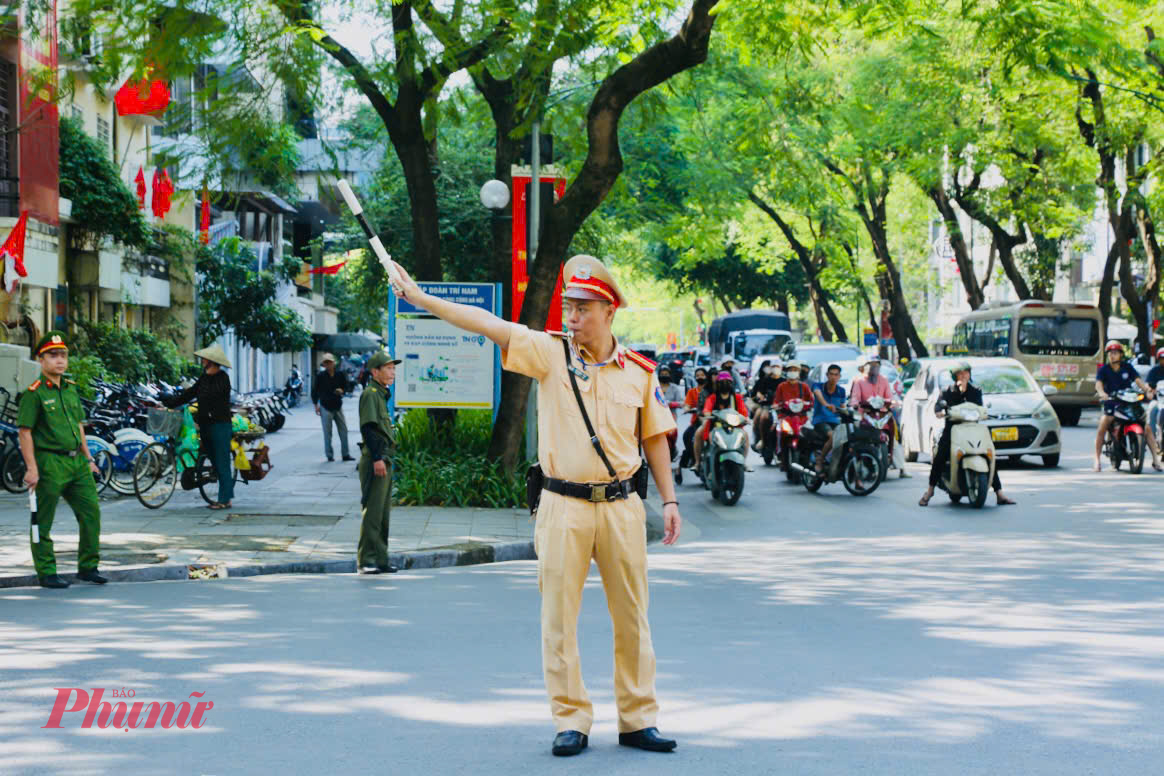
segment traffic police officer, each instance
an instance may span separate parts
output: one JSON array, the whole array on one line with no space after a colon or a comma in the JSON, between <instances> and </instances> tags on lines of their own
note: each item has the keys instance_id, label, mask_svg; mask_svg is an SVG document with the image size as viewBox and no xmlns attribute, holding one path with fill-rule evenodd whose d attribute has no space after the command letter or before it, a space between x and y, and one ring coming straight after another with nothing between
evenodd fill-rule
<instances>
[{"instance_id":1,"label":"traffic police officer","mask_svg":"<svg viewBox=\"0 0 1164 776\"><path fill-rule=\"evenodd\" d=\"M458 304L426 295L399 265L397 295L460 328L486 336L501 347L504 368L538 379L539 462L547 479L538 509L535 539L542 604L541 620L544 675L557 732L551 752L557 756L576 755L586 748L594 714L581 675L576 627L582 592L592 557L599 567L613 623L615 655L614 681L620 744L655 751L672 751L677 742L661 737L656 729L655 660L647 616L645 508L631 481L641 467L640 440L664 503L664 544L672 544L679 536L681 522L672 479L666 433L676 428L650 360L618 344L610 331L614 313L625 301L606 267L596 258L580 254L563 265L564 301L569 347L563 348L563 333L535 332L520 324L507 322L479 308ZM605 454L616 474L612 477L591 442L572 385L572 375Z\"/></svg>"},{"instance_id":2,"label":"traffic police officer","mask_svg":"<svg viewBox=\"0 0 1164 776\"><path fill-rule=\"evenodd\" d=\"M18 421L20 446L27 470L24 481L36 492L39 541L30 545L39 585L49 588L68 588L70 583L58 576L51 531L57 505L62 496L73 510L79 526L78 579L96 584L105 584L107 580L98 573L99 553L100 512L93 473L97 471L86 442L83 426L84 414L78 389L73 381L63 378L68 366L68 351L62 331L48 331L36 345L35 354L41 365L43 375L23 392L19 406Z\"/></svg>"},{"instance_id":3,"label":"traffic police officer","mask_svg":"<svg viewBox=\"0 0 1164 776\"><path fill-rule=\"evenodd\" d=\"M359 420L362 439L362 453L357 466L361 485L362 524L358 547L357 564L360 574L394 573L397 569L388 563L388 545L391 499L391 456L395 448L395 439L388 404L391 386L395 380L395 366L401 362L383 351L378 351L369 358L367 365L371 378L360 396L359 405Z\"/></svg>"}]
</instances>

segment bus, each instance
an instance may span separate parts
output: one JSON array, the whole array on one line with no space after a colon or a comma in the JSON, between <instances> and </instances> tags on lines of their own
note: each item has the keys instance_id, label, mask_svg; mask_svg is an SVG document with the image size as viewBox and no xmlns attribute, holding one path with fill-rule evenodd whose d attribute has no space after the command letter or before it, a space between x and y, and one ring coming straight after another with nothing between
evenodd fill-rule
<instances>
[{"instance_id":1,"label":"bus","mask_svg":"<svg viewBox=\"0 0 1164 776\"><path fill-rule=\"evenodd\" d=\"M1077 425L1084 406L1096 406L1095 375L1102 358L1104 340L1103 320L1097 307L1089 304L1061 303L1027 300L1016 304L981 308L963 317L955 327L951 343L946 350L946 355L1008 356L1019 360L1043 388L1064 426Z\"/></svg>"}]
</instances>

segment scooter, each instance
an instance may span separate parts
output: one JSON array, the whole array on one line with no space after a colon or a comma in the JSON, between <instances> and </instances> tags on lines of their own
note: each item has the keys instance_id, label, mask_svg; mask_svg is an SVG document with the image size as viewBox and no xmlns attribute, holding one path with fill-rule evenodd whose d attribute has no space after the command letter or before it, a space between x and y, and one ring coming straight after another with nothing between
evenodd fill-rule
<instances>
[{"instance_id":1,"label":"scooter","mask_svg":"<svg viewBox=\"0 0 1164 776\"><path fill-rule=\"evenodd\" d=\"M950 455L948 470L941 473L938 486L947 492L952 502L957 503L965 496L970 505L976 508L983 508L994 476L996 464L995 450L990 430L983 422L988 418L987 410L982 406L967 402L948 409L948 415L952 425ZM946 403L940 400L937 406L939 410L946 410Z\"/></svg>"},{"instance_id":2,"label":"scooter","mask_svg":"<svg viewBox=\"0 0 1164 776\"><path fill-rule=\"evenodd\" d=\"M789 465L798 459L797 451L800 443L801 430L809 421L809 413L813 406L813 401L801 399L790 399L778 405L778 416L777 421L780 431L780 454L781 467L790 482L799 483L801 474Z\"/></svg>"},{"instance_id":3,"label":"scooter","mask_svg":"<svg viewBox=\"0 0 1164 776\"><path fill-rule=\"evenodd\" d=\"M728 506L736 504L741 496L744 483L747 440L743 427L747 421L746 417L732 409L725 409L712 412L710 437L702 452L699 473L705 487L711 491L712 496Z\"/></svg>"},{"instance_id":4,"label":"scooter","mask_svg":"<svg viewBox=\"0 0 1164 776\"><path fill-rule=\"evenodd\" d=\"M790 464L800 475L805 488L811 493L817 492L825 484L840 481L853 496L866 496L874 492L885 478L884 474L885 460L882 454L882 433L858 422L853 411L847 408L840 408L837 413L847 432L847 437L839 449L834 446L827 463L818 475L816 468L829 434L810 425L802 428L798 460Z\"/></svg>"},{"instance_id":5,"label":"scooter","mask_svg":"<svg viewBox=\"0 0 1164 776\"><path fill-rule=\"evenodd\" d=\"M876 433L879 439L878 453L881 463L881 480L886 479L890 463L889 452L891 441L890 435L892 414L892 406L890 402L879 396L874 396L861 403L858 409L860 424Z\"/></svg>"},{"instance_id":6,"label":"scooter","mask_svg":"<svg viewBox=\"0 0 1164 776\"><path fill-rule=\"evenodd\" d=\"M1146 440L1144 431L1146 424L1146 412L1144 407L1145 395L1136 388L1129 388L1115 394L1113 398L1115 405L1113 420L1104 443L1104 450L1114 469L1118 469L1123 461L1128 461L1130 472L1134 474L1142 473Z\"/></svg>"},{"instance_id":7,"label":"scooter","mask_svg":"<svg viewBox=\"0 0 1164 776\"><path fill-rule=\"evenodd\" d=\"M288 407L296 407L299 402L303 387L303 383L298 371L297 367L293 367L282 392L282 396Z\"/></svg>"}]
</instances>

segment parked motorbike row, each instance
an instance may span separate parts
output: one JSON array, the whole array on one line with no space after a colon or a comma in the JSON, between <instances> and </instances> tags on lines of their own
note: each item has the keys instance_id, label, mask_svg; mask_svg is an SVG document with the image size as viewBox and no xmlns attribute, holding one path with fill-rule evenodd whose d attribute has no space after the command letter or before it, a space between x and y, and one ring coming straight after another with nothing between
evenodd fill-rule
<instances>
[{"instance_id":1,"label":"parked motorbike row","mask_svg":"<svg viewBox=\"0 0 1164 776\"><path fill-rule=\"evenodd\" d=\"M98 380L93 383L97 396L92 400L82 400L86 415L86 439L99 472L94 475L100 492L109 487L121 495L135 495L134 463L139 453L158 438L146 432L149 409L162 406L161 398L178 392L180 388L163 382L141 385L117 384ZM28 489L24 483L25 466L17 438L16 420L18 400L0 387L0 435L2 439L0 450L0 483L8 492L21 493ZM232 404L235 412L266 433L276 433L285 423L287 406L282 392L256 392L244 395L233 393Z\"/></svg>"}]
</instances>

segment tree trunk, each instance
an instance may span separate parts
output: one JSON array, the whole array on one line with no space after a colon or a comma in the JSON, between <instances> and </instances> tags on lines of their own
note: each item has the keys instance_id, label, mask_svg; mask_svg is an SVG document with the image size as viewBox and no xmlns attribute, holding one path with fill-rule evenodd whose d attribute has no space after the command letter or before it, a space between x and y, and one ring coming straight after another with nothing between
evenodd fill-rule
<instances>
[{"instance_id":1,"label":"tree trunk","mask_svg":"<svg viewBox=\"0 0 1164 776\"><path fill-rule=\"evenodd\" d=\"M414 264L412 273L417 281L439 282L443 280L443 273L439 224L439 209L429 145L425 140L419 114L402 114L415 119L406 121L411 125L407 130L399 130L391 135L392 144L402 165L409 198L413 240Z\"/></svg>"},{"instance_id":2,"label":"tree trunk","mask_svg":"<svg viewBox=\"0 0 1164 776\"><path fill-rule=\"evenodd\" d=\"M943 219L955 257L962 283L972 310L978 309L985 301L984 293L977 279L972 256L965 241L956 212L950 199L942 185L936 184L928 189L927 194L934 203Z\"/></svg>"},{"instance_id":3,"label":"tree trunk","mask_svg":"<svg viewBox=\"0 0 1164 776\"><path fill-rule=\"evenodd\" d=\"M875 255L885 269L886 289L889 293L890 309L890 323L898 350L902 356L911 357L915 354L920 357L928 357L928 351L916 329L905 299L900 273L889 251L887 236L885 204L888 193L888 174L886 173L877 195L869 191L868 210L862 205L859 212L869 234Z\"/></svg>"}]
</instances>

